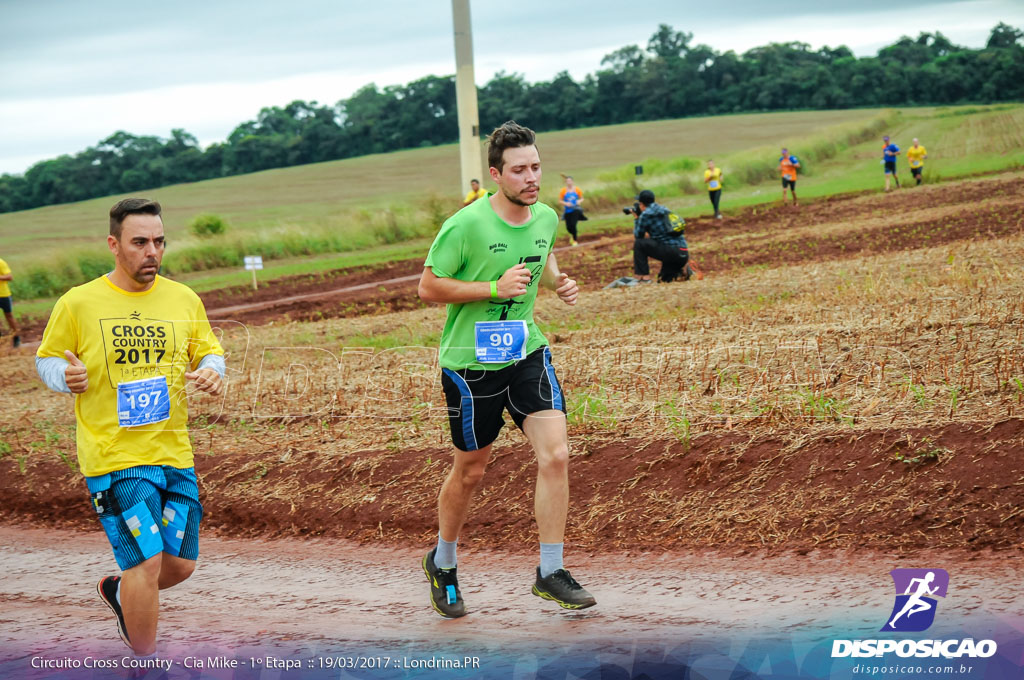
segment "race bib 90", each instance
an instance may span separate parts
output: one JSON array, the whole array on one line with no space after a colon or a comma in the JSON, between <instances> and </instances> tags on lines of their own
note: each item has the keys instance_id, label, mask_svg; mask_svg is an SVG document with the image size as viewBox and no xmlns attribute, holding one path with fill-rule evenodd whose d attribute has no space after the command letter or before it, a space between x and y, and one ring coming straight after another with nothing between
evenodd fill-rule
<instances>
[{"instance_id":1,"label":"race bib 90","mask_svg":"<svg viewBox=\"0 0 1024 680\"><path fill-rule=\"evenodd\" d=\"M169 391L166 376L160 375L149 378L117 384L117 400L118 422L121 427L132 427L157 423L169 419L170 413Z\"/></svg>"},{"instance_id":2,"label":"race bib 90","mask_svg":"<svg viewBox=\"0 0 1024 680\"><path fill-rule=\"evenodd\" d=\"M526 322L521 319L511 321L491 321L475 323L475 340L476 360L482 363L502 363L514 360L520 360L525 358L525 350L528 333Z\"/></svg>"}]
</instances>

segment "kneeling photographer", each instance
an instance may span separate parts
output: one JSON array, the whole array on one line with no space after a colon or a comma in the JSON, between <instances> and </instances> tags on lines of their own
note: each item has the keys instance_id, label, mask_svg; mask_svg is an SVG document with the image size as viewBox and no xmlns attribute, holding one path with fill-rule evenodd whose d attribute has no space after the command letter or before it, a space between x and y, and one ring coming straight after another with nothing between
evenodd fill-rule
<instances>
[{"instance_id":1,"label":"kneeling photographer","mask_svg":"<svg viewBox=\"0 0 1024 680\"><path fill-rule=\"evenodd\" d=\"M653 258L663 263L658 275L658 281L668 283L682 276L686 278L685 270L689 258L687 244L682 231L676 231L670 219L670 211L655 202L653 191L645 190L639 193L633 210L624 209L634 214L634 274L640 283L651 282L648 258Z\"/></svg>"}]
</instances>

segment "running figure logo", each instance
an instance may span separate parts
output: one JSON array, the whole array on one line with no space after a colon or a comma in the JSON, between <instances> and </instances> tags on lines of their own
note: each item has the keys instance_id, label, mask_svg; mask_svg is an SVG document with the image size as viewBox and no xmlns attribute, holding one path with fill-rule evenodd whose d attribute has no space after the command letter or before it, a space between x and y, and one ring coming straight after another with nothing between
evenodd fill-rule
<instances>
[{"instance_id":1,"label":"running figure logo","mask_svg":"<svg viewBox=\"0 0 1024 680\"><path fill-rule=\"evenodd\" d=\"M538 281L543 271L543 264L537 265L543 261L540 255L521 257L519 263L522 264L533 265L528 268L531 274L531 285ZM494 302L495 306L502 308L499 319L503 321L508 319L509 312L513 306L524 304L523 302L509 299L501 302Z\"/></svg>"},{"instance_id":2,"label":"running figure logo","mask_svg":"<svg viewBox=\"0 0 1024 680\"><path fill-rule=\"evenodd\" d=\"M919 632L928 629L932 624L935 618L937 603L935 596L946 597L949 581L949 575L944 569L895 569L890 572L897 593L893 609L886 624L880 631Z\"/></svg>"}]
</instances>

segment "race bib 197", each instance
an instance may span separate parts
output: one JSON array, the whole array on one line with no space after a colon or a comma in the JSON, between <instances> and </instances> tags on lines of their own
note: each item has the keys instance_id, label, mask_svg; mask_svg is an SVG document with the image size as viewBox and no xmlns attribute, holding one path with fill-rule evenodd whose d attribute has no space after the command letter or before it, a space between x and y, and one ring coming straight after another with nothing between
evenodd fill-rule
<instances>
[{"instance_id":1,"label":"race bib 197","mask_svg":"<svg viewBox=\"0 0 1024 680\"><path fill-rule=\"evenodd\" d=\"M525 320L513 320L511 321L485 321L475 323L475 348L477 361L484 363L502 363L510 361L524 359L528 330Z\"/></svg>"},{"instance_id":2,"label":"race bib 197","mask_svg":"<svg viewBox=\"0 0 1024 680\"><path fill-rule=\"evenodd\" d=\"M166 376L159 375L154 377L117 384L117 395L118 424L122 427L132 427L157 423L168 419L170 415L170 406L169 391Z\"/></svg>"}]
</instances>

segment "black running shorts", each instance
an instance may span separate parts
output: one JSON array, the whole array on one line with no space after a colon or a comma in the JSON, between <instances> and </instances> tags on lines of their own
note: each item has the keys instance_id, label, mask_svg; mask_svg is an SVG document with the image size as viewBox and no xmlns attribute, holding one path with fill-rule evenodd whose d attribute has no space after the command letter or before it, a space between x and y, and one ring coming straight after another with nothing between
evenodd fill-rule
<instances>
[{"instance_id":1,"label":"black running shorts","mask_svg":"<svg viewBox=\"0 0 1024 680\"><path fill-rule=\"evenodd\" d=\"M796 180L791 180L786 178L782 178L782 185L783 189L789 188L795 191Z\"/></svg>"},{"instance_id":2,"label":"black running shorts","mask_svg":"<svg viewBox=\"0 0 1024 680\"><path fill-rule=\"evenodd\" d=\"M911 167L911 172L913 177L919 177L922 173L923 169L923 165L918 167Z\"/></svg>"},{"instance_id":3,"label":"black running shorts","mask_svg":"<svg viewBox=\"0 0 1024 680\"><path fill-rule=\"evenodd\" d=\"M896 161L884 161L884 174L896 174Z\"/></svg>"},{"instance_id":4,"label":"black running shorts","mask_svg":"<svg viewBox=\"0 0 1024 680\"><path fill-rule=\"evenodd\" d=\"M11 295L4 297L0 297L0 311L8 313L12 313L13 308Z\"/></svg>"},{"instance_id":5,"label":"black running shorts","mask_svg":"<svg viewBox=\"0 0 1024 680\"><path fill-rule=\"evenodd\" d=\"M507 409L517 426L521 429L527 415L547 410L559 410L566 413L565 399L551 362L549 347L545 346L534 351L519 362L498 370L463 369L459 370L442 369L442 384L446 399L453 444L462 451L472 451L484 448L496 439L505 422L503 412Z\"/></svg>"}]
</instances>

